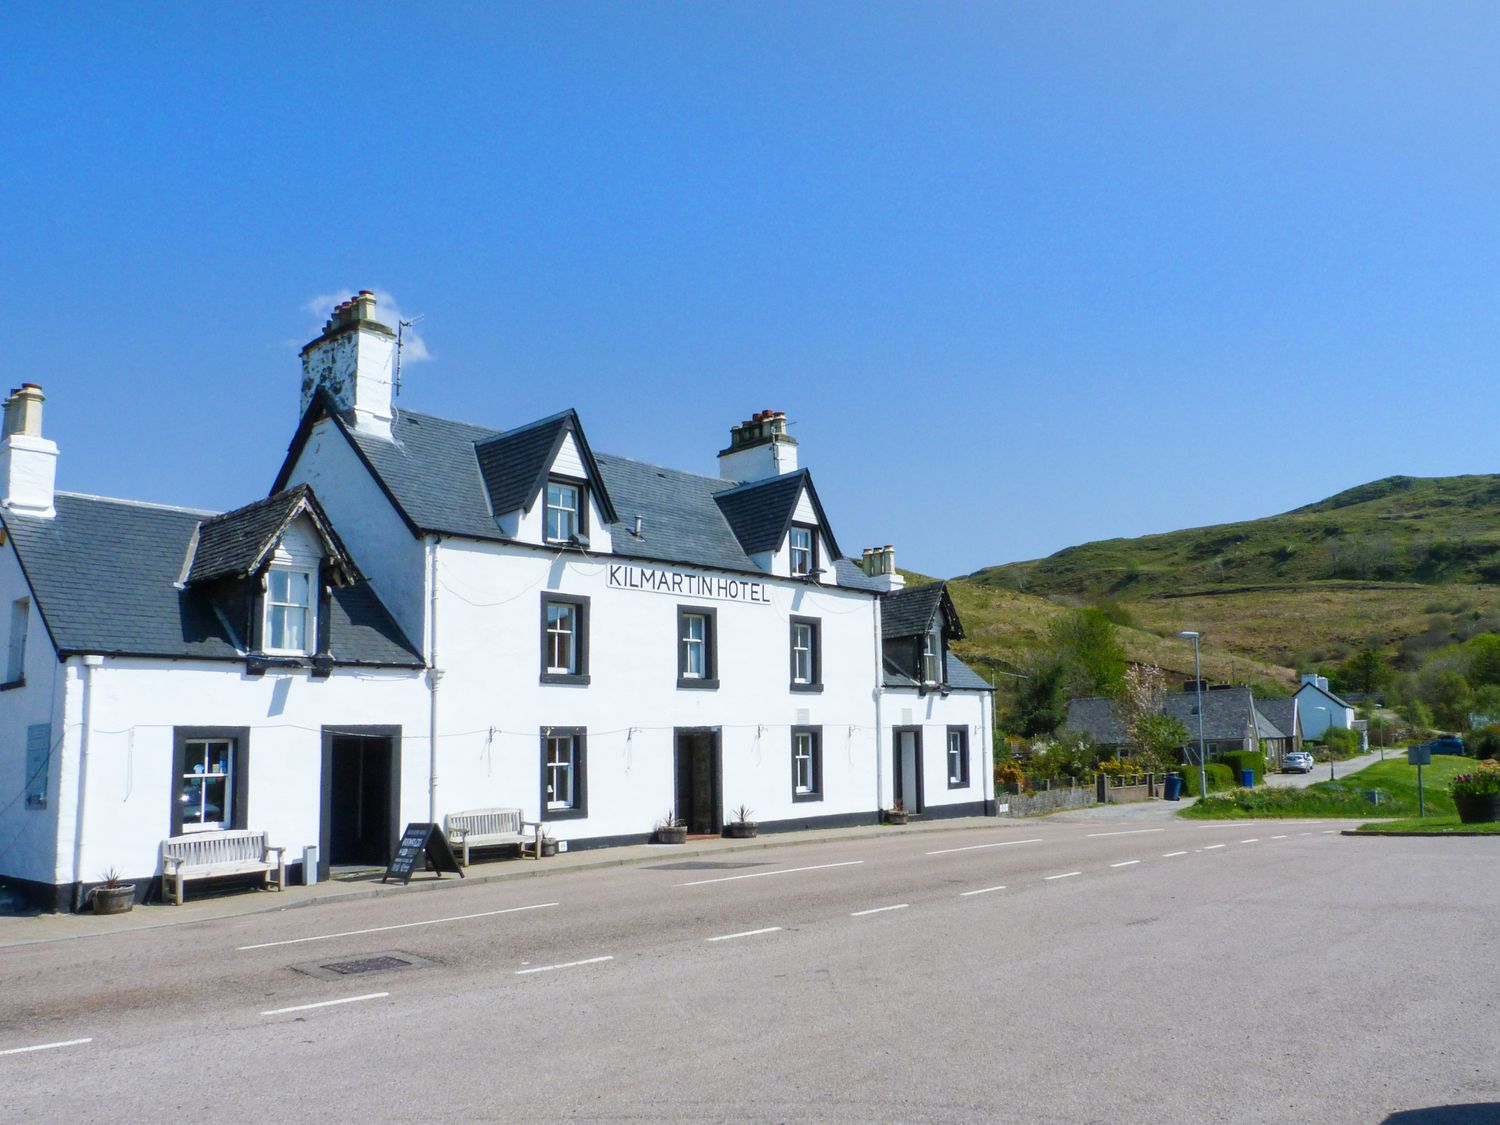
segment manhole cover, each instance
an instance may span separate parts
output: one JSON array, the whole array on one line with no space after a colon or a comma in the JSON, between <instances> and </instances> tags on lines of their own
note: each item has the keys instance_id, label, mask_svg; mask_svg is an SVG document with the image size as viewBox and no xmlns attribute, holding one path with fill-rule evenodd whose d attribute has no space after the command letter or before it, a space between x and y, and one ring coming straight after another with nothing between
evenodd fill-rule
<instances>
[{"instance_id":1,"label":"manhole cover","mask_svg":"<svg viewBox=\"0 0 1500 1125\"><path fill-rule=\"evenodd\" d=\"M414 968L429 967L437 963L429 959L400 951L385 951L358 957L332 961L322 960L292 965L292 970L324 980L338 980L357 975L397 971Z\"/></svg>"},{"instance_id":2,"label":"manhole cover","mask_svg":"<svg viewBox=\"0 0 1500 1125\"><path fill-rule=\"evenodd\" d=\"M690 870L728 870L769 865L767 861L753 862L680 861L675 863L660 865L654 865L648 869L673 871Z\"/></svg>"}]
</instances>

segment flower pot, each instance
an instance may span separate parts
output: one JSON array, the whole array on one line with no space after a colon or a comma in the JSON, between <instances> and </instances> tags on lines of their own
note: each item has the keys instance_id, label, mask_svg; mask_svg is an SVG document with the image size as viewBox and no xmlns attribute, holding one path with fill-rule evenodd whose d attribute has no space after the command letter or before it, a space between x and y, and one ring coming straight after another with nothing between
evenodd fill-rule
<instances>
[{"instance_id":1,"label":"flower pot","mask_svg":"<svg viewBox=\"0 0 1500 1125\"><path fill-rule=\"evenodd\" d=\"M758 826L756 822L740 821L738 822L731 822L725 825L724 834L726 838L735 839L745 839L757 837Z\"/></svg>"},{"instance_id":2,"label":"flower pot","mask_svg":"<svg viewBox=\"0 0 1500 1125\"><path fill-rule=\"evenodd\" d=\"M886 810L884 814L885 822L892 825L907 825L909 813L904 810Z\"/></svg>"},{"instance_id":3,"label":"flower pot","mask_svg":"<svg viewBox=\"0 0 1500 1125\"><path fill-rule=\"evenodd\" d=\"M661 827L656 830L656 842L662 844L685 844L687 829L685 825L672 827Z\"/></svg>"},{"instance_id":4,"label":"flower pot","mask_svg":"<svg viewBox=\"0 0 1500 1125\"><path fill-rule=\"evenodd\" d=\"M93 912L100 915L124 913L133 909L133 898L135 889L133 884L126 884L114 887L98 886L89 893Z\"/></svg>"},{"instance_id":5,"label":"flower pot","mask_svg":"<svg viewBox=\"0 0 1500 1125\"><path fill-rule=\"evenodd\" d=\"M1482 794L1480 795L1455 795L1453 799L1461 822L1468 824L1475 823L1488 823L1500 821L1500 794Z\"/></svg>"}]
</instances>

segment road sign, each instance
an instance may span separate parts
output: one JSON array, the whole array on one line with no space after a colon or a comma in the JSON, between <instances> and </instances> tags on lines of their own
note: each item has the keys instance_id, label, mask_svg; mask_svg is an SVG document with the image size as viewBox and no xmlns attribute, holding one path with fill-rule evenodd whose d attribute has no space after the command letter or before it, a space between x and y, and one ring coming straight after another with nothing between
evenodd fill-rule
<instances>
[{"instance_id":1,"label":"road sign","mask_svg":"<svg viewBox=\"0 0 1500 1125\"><path fill-rule=\"evenodd\" d=\"M1407 750L1408 758L1408 764L1418 766L1431 764L1431 750L1429 744L1410 745Z\"/></svg>"}]
</instances>

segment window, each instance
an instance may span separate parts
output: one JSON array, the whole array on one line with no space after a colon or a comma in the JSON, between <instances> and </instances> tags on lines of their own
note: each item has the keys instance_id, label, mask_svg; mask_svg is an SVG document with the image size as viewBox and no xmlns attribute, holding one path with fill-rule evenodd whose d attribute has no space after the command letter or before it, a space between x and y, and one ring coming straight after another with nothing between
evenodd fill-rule
<instances>
[{"instance_id":1,"label":"window","mask_svg":"<svg viewBox=\"0 0 1500 1125\"><path fill-rule=\"evenodd\" d=\"M947 730L947 747L948 781L949 788L966 788L969 784L968 728L949 726Z\"/></svg>"},{"instance_id":2,"label":"window","mask_svg":"<svg viewBox=\"0 0 1500 1125\"><path fill-rule=\"evenodd\" d=\"M794 801L820 800L822 796L821 751L821 727L792 727L792 793Z\"/></svg>"},{"instance_id":3,"label":"window","mask_svg":"<svg viewBox=\"0 0 1500 1125\"><path fill-rule=\"evenodd\" d=\"M314 584L312 571L273 566L267 571L262 649L268 652L307 654L311 652L315 635L315 619L313 597Z\"/></svg>"},{"instance_id":4,"label":"window","mask_svg":"<svg viewBox=\"0 0 1500 1125\"><path fill-rule=\"evenodd\" d=\"M579 484L553 480L548 482L546 491L545 538L552 542L567 542L584 532L583 517L584 490Z\"/></svg>"},{"instance_id":5,"label":"window","mask_svg":"<svg viewBox=\"0 0 1500 1125\"><path fill-rule=\"evenodd\" d=\"M716 650L717 634L716 611L710 608L693 606L681 606L677 614L678 687L690 689L713 689L718 687Z\"/></svg>"},{"instance_id":6,"label":"window","mask_svg":"<svg viewBox=\"0 0 1500 1125\"><path fill-rule=\"evenodd\" d=\"M221 828L245 828L247 822L249 783L249 729L242 727L177 727L173 733L173 768L171 777L172 793L169 834L174 836L189 832Z\"/></svg>"},{"instance_id":7,"label":"window","mask_svg":"<svg viewBox=\"0 0 1500 1125\"><path fill-rule=\"evenodd\" d=\"M29 621L29 599L21 598L13 601L10 628L6 680L7 684L20 684L24 682L26 641Z\"/></svg>"},{"instance_id":8,"label":"window","mask_svg":"<svg viewBox=\"0 0 1500 1125\"><path fill-rule=\"evenodd\" d=\"M542 683L588 683L587 651L588 599L583 597L565 597L549 594L542 599L541 677Z\"/></svg>"},{"instance_id":9,"label":"window","mask_svg":"<svg viewBox=\"0 0 1500 1125\"><path fill-rule=\"evenodd\" d=\"M791 691L822 692L821 674L820 623L817 619L792 616L790 630L790 653Z\"/></svg>"},{"instance_id":10,"label":"window","mask_svg":"<svg viewBox=\"0 0 1500 1125\"><path fill-rule=\"evenodd\" d=\"M793 576L803 576L811 574L816 567L815 529L801 526L793 526L789 531L790 571Z\"/></svg>"},{"instance_id":11,"label":"window","mask_svg":"<svg viewBox=\"0 0 1500 1125\"><path fill-rule=\"evenodd\" d=\"M586 816L586 733L583 728L543 728L541 740L541 807L543 821Z\"/></svg>"},{"instance_id":12,"label":"window","mask_svg":"<svg viewBox=\"0 0 1500 1125\"><path fill-rule=\"evenodd\" d=\"M943 681L942 668L942 646L940 629L935 627L924 636L922 656L922 678L925 683L939 683Z\"/></svg>"}]
</instances>

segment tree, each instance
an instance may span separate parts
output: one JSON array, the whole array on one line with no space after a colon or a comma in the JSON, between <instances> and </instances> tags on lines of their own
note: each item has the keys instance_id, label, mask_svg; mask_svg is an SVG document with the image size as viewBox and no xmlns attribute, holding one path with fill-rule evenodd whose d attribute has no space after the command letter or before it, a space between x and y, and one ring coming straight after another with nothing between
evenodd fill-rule
<instances>
[{"instance_id":1,"label":"tree","mask_svg":"<svg viewBox=\"0 0 1500 1125\"><path fill-rule=\"evenodd\" d=\"M1076 695L1098 695L1118 697L1123 693L1126 657L1115 626L1104 613L1097 609L1087 608L1073 611L1055 619L1049 631L1053 650L1065 665L1067 676L1067 687Z\"/></svg>"},{"instance_id":2,"label":"tree","mask_svg":"<svg viewBox=\"0 0 1500 1125\"><path fill-rule=\"evenodd\" d=\"M1500 685L1500 636L1486 631L1471 638L1463 645L1467 666L1467 679L1472 686L1477 687L1484 685Z\"/></svg>"},{"instance_id":3,"label":"tree","mask_svg":"<svg viewBox=\"0 0 1500 1125\"><path fill-rule=\"evenodd\" d=\"M1434 717L1443 728L1450 730L1467 730L1469 710L1472 699L1472 690L1466 678L1459 672L1449 667L1440 671L1432 678L1428 692L1428 698Z\"/></svg>"},{"instance_id":4,"label":"tree","mask_svg":"<svg viewBox=\"0 0 1500 1125\"><path fill-rule=\"evenodd\" d=\"M1339 690L1359 692L1368 694L1380 691L1391 679L1392 669L1381 652L1374 648L1365 648L1347 660L1335 673L1335 682Z\"/></svg>"},{"instance_id":5,"label":"tree","mask_svg":"<svg viewBox=\"0 0 1500 1125\"><path fill-rule=\"evenodd\" d=\"M1053 733L1065 721L1067 706L1067 668L1059 659L1045 657L1035 663L1026 679L1019 681L1011 725L1016 732L1029 738Z\"/></svg>"}]
</instances>

